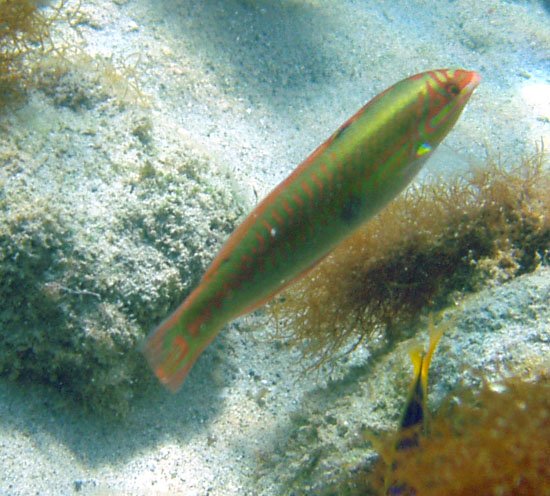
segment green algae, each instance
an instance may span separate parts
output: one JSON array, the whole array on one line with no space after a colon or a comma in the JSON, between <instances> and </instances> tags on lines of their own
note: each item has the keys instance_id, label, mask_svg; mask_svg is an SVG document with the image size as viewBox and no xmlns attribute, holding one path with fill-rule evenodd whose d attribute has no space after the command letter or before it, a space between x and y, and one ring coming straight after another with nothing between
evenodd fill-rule
<instances>
[{"instance_id":1,"label":"green algae","mask_svg":"<svg viewBox=\"0 0 550 496\"><path fill-rule=\"evenodd\" d=\"M2 118L0 144L0 325L0 373L14 380L41 382L61 391L63 396L100 415L122 417L130 411L133 396L154 382L140 352L141 341L159 323L197 281L219 244L219 238L231 232L242 211L238 197L217 178L228 175L218 160L184 140L166 140L161 151L155 147L156 121L148 109L128 104L121 108L119 97L96 91L97 79L76 78L68 85L38 85L26 107ZM77 104L72 95L85 94L87 104Z\"/></svg>"}]
</instances>

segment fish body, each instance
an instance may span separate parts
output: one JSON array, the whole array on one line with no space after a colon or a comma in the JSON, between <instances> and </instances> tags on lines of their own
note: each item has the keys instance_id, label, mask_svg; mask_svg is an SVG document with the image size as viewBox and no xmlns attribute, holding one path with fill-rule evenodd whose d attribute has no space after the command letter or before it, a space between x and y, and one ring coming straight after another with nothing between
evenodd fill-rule
<instances>
[{"instance_id":1,"label":"fish body","mask_svg":"<svg viewBox=\"0 0 550 496\"><path fill-rule=\"evenodd\" d=\"M172 391L176 391L199 355L227 322L260 306L310 269L341 242L405 188L453 126L480 80L476 72L457 69L444 69L421 73L400 81L377 96L363 107L322 144L265 198L235 230L205 273L197 287L166 321L151 335L145 345L144 352L152 368L162 383Z\"/></svg>"}]
</instances>

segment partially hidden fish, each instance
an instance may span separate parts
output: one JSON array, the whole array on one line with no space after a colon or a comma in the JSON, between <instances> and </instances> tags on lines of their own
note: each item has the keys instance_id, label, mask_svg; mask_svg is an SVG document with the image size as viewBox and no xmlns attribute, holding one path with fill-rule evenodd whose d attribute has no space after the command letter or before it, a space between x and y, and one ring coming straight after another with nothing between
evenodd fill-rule
<instances>
[{"instance_id":1,"label":"partially hidden fish","mask_svg":"<svg viewBox=\"0 0 550 496\"><path fill-rule=\"evenodd\" d=\"M410 355L414 370L413 379L404 408L399 427L399 434L388 462L388 469L385 479L385 495L390 496L414 496L417 492L405 484L394 480L393 475L395 468L395 452L403 451L418 447L420 431L424 429L427 410L426 404L428 389L428 378L431 361L436 348L444 332L454 323L454 319L435 327L433 318L430 314L429 326L430 332L430 342L426 355L418 345L410 350Z\"/></svg>"},{"instance_id":2,"label":"partially hidden fish","mask_svg":"<svg viewBox=\"0 0 550 496\"><path fill-rule=\"evenodd\" d=\"M454 125L480 80L478 72L457 69L441 69L416 74L395 84L371 100L324 142L264 199L235 230L205 273L199 284L171 316L158 327L145 343L144 354L159 380L170 390L177 391L196 359L227 322L260 306L308 271L363 223L375 214L405 188Z\"/></svg>"}]
</instances>

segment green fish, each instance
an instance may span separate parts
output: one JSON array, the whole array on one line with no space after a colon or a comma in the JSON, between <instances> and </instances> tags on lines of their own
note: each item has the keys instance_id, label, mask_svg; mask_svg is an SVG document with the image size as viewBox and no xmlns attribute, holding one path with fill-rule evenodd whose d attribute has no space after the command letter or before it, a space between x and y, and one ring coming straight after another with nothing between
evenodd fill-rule
<instances>
[{"instance_id":1,"label":"green fish","mask_svg":"<svg viewBox=\"0 0 550 496\"><path fill-rule=\"evenodd\" d=\"M161 382L172 391L178 390L186 375L201 353L227 322L258 307L303 275L367 220L374 215L406 187L454 125L480 80L478 72L457 69L441 69L416 74L395 84L371 100L324 142L262 201L232 234L203 276L198 286L164 323L154 331L145 344L144 353L150 365Z\"/></svg>"}]
</instances>

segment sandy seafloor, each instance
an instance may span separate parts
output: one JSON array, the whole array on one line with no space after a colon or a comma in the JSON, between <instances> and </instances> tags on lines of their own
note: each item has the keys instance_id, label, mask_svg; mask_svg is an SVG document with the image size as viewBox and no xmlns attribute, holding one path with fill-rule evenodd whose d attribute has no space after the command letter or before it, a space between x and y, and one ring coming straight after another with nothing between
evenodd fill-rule
<instances>
[{"instance_id":1,"label":"sandy seafloor","mask_svg":"<svg viewBox=\"0 0 550 496\"><path fill-rule=\"evenodd\" d=\"M485 160L487 151L511 160L534 149L535 143L550 135L550 9L545 2L489 0L426 1L230 0L97 0L82 2L79 22L70 27L59 23L57 36L80 41L87 55L112 58L113 65L136 66L132 80L145 96L145 106L117 112L115 104L101 118L85 109L52 111L50 95L37 90L17 112L0 118L19 137L18 146L28 154L29 164L51 164L51 156L62 157L49 171L37 168L29 183L70 197L75 180L84 202L91 190L116 197L120 187L116 176L88 175L69 169L80 148L111 146L109 157L131 161L133 152L118 132L128 115L148 118L150 137L158 153L177 154L178 141L192 142L228 168L246 210L282 179L328 135L371 97L407 75L433 68L455 66L478 70L484 78L463 116L426 169L438 174L442 163L454 172ZM52 388L27 381L0 379L0 495L118 494L123 495L260 495L320 493L325 482L342 474L346 467L374 455L374 451L352 445L360 426L389 429L395 425L401 405L392 376L384 372L392 361L402 363L401 385L410 372L405 343L377 363L368 363L368 351L360 350L328 369L302 376L299 353L267 338L269 323L259 312L232 323L203 355L176 396L158 388L134 400L131 414L121 422L109 422L76 407ZM460 380L462 364L480 368L490 376L505 364L536 363L548 355L550 339L550 272L544 268L506 284L468 297L433 362L431 401L435 403ZM82 207L101 218L101 207L89 204ZM40 142L39 154L33 154L34 143ZM228 178L220 174L220 186Z\"/></svg>"}]
</instances>

